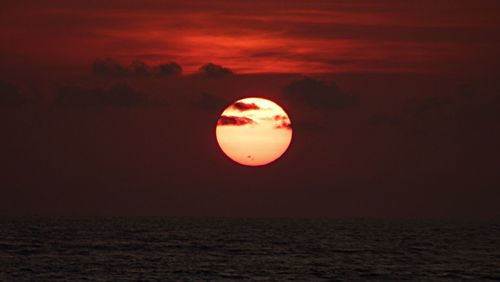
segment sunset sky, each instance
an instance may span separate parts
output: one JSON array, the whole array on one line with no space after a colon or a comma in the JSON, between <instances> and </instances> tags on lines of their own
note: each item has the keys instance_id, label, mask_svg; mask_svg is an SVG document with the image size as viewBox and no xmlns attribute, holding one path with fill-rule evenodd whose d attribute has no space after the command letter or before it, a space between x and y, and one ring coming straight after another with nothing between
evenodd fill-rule
<instances>
[{"instance_id":1,"label":"sunset sky","mask_svg":"<svg viewBox=\"0 0 500 282\"><path fill-rule=\"evenodd\" d=\"M499 0L374 1L177 1L143 0L80 1L4 0L0 12L0 196L0 215L130 215L288 217L481 217L500 217L500 37ZM240 167L226 157L217 145L215 130L219 117L231 103L245 97L264 97L282 105L292 120L293 140L287 152L277 161L262 167Z\"/></svg>"},{"instance_id":2,"label":"sunset sky","mask_svg":"<svg viewBox=\"0 0 500 282\"><path fill-rule=\"evenodd\" d=\"M43 67L69 66L78 67L87 65L98 57L110 57L121 62L142 61L152 64L174 61L182 65L187 73L192 73L209 60L228 67L240 73L261 73L382 72L394 71L417 72L476 71L480 68L492 65L492 59L498 60L498 1L457 1L449 0L406 2L389 0L375 1L162 1L155 0L135 1L130 0L92 1L20 1L6 0L2 5L0 32L4 42L0 48L2 61L11 64L28 64Z\"/></svg>"}]
</instances>

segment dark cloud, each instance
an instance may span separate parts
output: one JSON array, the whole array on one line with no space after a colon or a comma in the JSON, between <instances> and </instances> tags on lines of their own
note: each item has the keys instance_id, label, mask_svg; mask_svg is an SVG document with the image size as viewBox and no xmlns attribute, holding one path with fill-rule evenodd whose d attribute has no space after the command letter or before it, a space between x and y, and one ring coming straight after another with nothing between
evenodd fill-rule
<instances>
[{"instance_id":1,"label":"dark cloud","mask_svg":"<svg viewBox=\"0 0 500 282\"><path fill-rule=\"evenodd\" d=\"M111 106L132 106L145 104L147 99L144 95L128 86L127 84L116 84L107 89L93 89L76 86L69 86L61 88L58 93L55 101L57 105L84 107Z\"/></svg>"},{"instance_id":2,"label":"dark cloud","mask_svg":"<svg viewBox=\"0 0 500 282\"><path fill-rule=\"evenodd\" d=\"M330 110L343 109L353 105L355 101L354 98L344 93L337 87L335 83L329 83L309 77L305 77L293 81L286 86L283 92L283 97L290 102L297 104L302 104L315 109Z\"/></svg>"},{"instance_id":3,"label":"dark cloud","mask_svg":"<svg viewBox=\"0 0 500 282\"><path fill-rule=\"evenodd\" d=\"M148 65L143 62L139 61L133 61L130 66L130 73L135 75L144 76L148 76L152 74L152 70L151 69Z\"/></svg>"},{"instance_id":4,"label":"dark cloud","mask_svg":"<svg viewBox=\"0 0 500 282\"><path fill-rule=\"evenodd\" d=\"M229 76L233 74L233 72L231 69L218 65L212 63L208 63L199 68L199 73L202 75L206 77L212 78L216 78Z\"/></svg>"},{"instance_id":5,"label":"dark cloud","mask_svg":"<svg viewBox=\"0 0 500 282\"><path fill-rule=\"evenodd\" d=\"M120 76L124 76L128 74L129 72L126 67L120 64L112 59L108 58L104 58L106 59L96 59L93 63L92 68L92 72L95 74L99 75Z\"/></svg>"},{"instance_id":6,"label":"dark cloud","mask_svg":"<svg viewBox=\"0 0 500 282\"><path fill-rule=\"evenodd\" d=\"M12 84L3 82L0 81L0 106L6 106L8 107L13 106L17 106L21 105L25 103L25 98L20 95L18 90L17 87Z\"/></svg>"},{"instance_id":7,"label":"dark cloud","mask_svg":"<svg viewBox=\"0 0 500 282\"><path fill-rule=\"evenodd\" d=\"M241 102L237 102L233 104L232 107L240 111L257 110L258 110L261 108L254 103L247 103Z\"/></svg>"},{"instance_id":8,"label":"dark cloud","mask_svg":"<svg viewBox=\"0 0 500 282\"><path fill-rule=\"evenodd\" d=\"M218 125L222 125L241 126L248 124L254 124L255 122L250 118L246 117L228 116L223 115L219 118L218 123Z\"/></svg>"},{"instance_id":9,"label":"dark cloud","mask_svg":"<svg viewBox=\"0 0 500 282\"><path fill-rule=\"evenodd\" d=\"M162 76L173 76L180 75L182 72L182 67L178 64L174 62L169 62L171 63L160 64L158 67L158 74Z\"/></svg>"},{"instance_id":10,"label":"dark cloud","mask_svg":"<svg viewBox=\"0 0 500 282\"><path fill-rule=\"evenodd\" d=\"M217 111L221 111L228 104L227 100L215 95L209 93L203 92L202 92L199 97L195 104L204 110Z\"/></svg>"},{"instance_id":11,"label":"dark cloud","mask_svg":"<svg viewBox=\"0 0 500 282\"><path fill-rule=\"evenodd\" d=\"M128 67L121 64L117 62L112 59L107 58L105 59L96 59L92 66L92 72L97 75L118 76L171 76L180 75L182 72L182 67L178 64L174 62L167 63L161 64L155 67L152 67L141 61L133 61Z\"/></svg>"}]
</instances>

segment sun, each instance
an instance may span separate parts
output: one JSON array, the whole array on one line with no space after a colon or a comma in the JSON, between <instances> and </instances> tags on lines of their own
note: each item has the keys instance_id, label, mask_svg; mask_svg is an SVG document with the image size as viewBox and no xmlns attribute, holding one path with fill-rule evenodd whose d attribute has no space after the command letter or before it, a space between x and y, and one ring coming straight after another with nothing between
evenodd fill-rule
<instances>
[{"instance_id":1,"label":"sun","mask_svg":"<svg viewBox=\"0 0 500 282\"><path fill-rule=\"evenodd\" d=\"M238 100L226 108L221 115L218 120L216 128L216 137L219 145L223 152L232 160L240 164L250 166L262 166L270 163L281 157L287 150L291 142L293 132L290 119L286 112L277 104L267 99L261 98L251 97Z\"/></svg>"}]
</instances>

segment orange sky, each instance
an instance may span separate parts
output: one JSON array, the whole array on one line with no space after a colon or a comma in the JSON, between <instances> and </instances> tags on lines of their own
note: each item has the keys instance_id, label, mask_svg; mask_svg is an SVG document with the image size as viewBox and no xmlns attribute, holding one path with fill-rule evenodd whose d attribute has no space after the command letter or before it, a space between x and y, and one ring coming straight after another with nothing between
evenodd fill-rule
<instances>
[{"instance_id":1,"label":"orange sky","mask_svg":"<svg viewBox=\"0 0 500 282\"><path fill-rule=\"evenodd\" d=\"M73 66L86 67L97 57L111 57L123 63L139 60L151 64L174 61L183 66L185 74L195 72L201 65L210 62L226 66L240 73L263 73L378 72L406 71L413 72L472 71L498 58L500 24L497 19L498 1L429 1L434 9L427 9L428 5L405 3L390 0L378 1L288 1L280 3L235 1L202 2L196 1L124 1L53 1L41 4L37 1L4 1L0 15L0 32L3 42L0 46L1 60L9 65L26 64L37 66Z\"/></svg>"}]
</instances>

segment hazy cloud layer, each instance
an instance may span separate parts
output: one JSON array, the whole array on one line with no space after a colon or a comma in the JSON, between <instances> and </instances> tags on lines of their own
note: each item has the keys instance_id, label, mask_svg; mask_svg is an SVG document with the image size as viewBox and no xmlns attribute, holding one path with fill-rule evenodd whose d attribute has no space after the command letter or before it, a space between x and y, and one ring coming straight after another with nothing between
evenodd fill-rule
<instances>
[{"instance_id":1,"label":"hazy cloud layer","mask_svg":"<svg viewBox=\"0 0 500 282\"><path fill-rule=\"evenodd\" d=\"M209 206L214 215L225 214L214 209L222 207L231 213L235 212L258 215L253 205L243 208L249 196L255 195L254 201L268 197L270 208L283 197L283 191L298 193L294 204L278 211L288 215L309 213L320 216L369 216L378 213L396 217L408 211L414 215L423 215L422 210L428 207L440 214L453 215L461 209L442 210L442 203L461 204L468 207L467 211L487 214L498 207L499 129L500 101L497 81L474 81L465 86L457 87L458 81L424 76L415 79L409 75L323 76L324 80L314 78L312 83L298 76L269 75L234 75L231 79L211 80L188 75L172 79L132 76L115 78L88 76L88 70L83 70L80 77L65 74L48 81L42 80L36 85L9 78L29 97L43 96L50 106L55 88L62 83L76 86L62 88L55 98L59 111L42 103L12 111L0 111L2 134L0 141L4 167L2 192L12 194L17 204L4 197L2 204L5 211L15 213L15 208L37 212L31 202L39 203L40 210L58 205L61 193L88 195L88 199L102 199L102 191L109 191L109 200L102 202L102 211L110 211L109 203L115 201L122 211L136 212L125 202L142 207L141 203L160 199L153 206L156 213L167 215L189 213L206 202L207 195L233 193ZM262 121L225 116L218 120L220 113L234 101L262 89L264 97L282 104L290 117L294 131L292 145L280 160L260 171L234 166L219 149L214 132L215 123L226 126L251 126ZM359 98L359 103L344 110L333 111L338 106L318 107L305 96L312 93L314 98L328 101L344 90ZM296 102L285 98L281 90L293 84L293 78L305 91ZM76 196L67 200L68 206L59 208L62 213L78 205L98 213L87 201ZM141 107L139 111L127 110L120 106L147 105L161 98L169 101L170 108ZM289 125L281 115L272 115L264 117L284 133ZM373 209L364 206L345 204L345 198L339 199L339 193L349 193L349 203L359 203L359 195L366 195L363 200L373 204ZM387 208L387 201L401 203L401 206ZM40 194L49 195L44 201L38 201ZM333 87L325 81L335 81L339 87ZM193 195L205 194L193 203ZM414 203L415 196L421 196L422 202ZM244 183L238 189L234 189L234 183ZM208 184L215 189L202 189ZM116 85L117 80L129 83ZM172 201L171 194L180 196ZM97 108L102 110L73 110ZM304 208L297 212L297 204ZM177 203L180 207L168 208Z\"/></svg>"}]
</instances>

